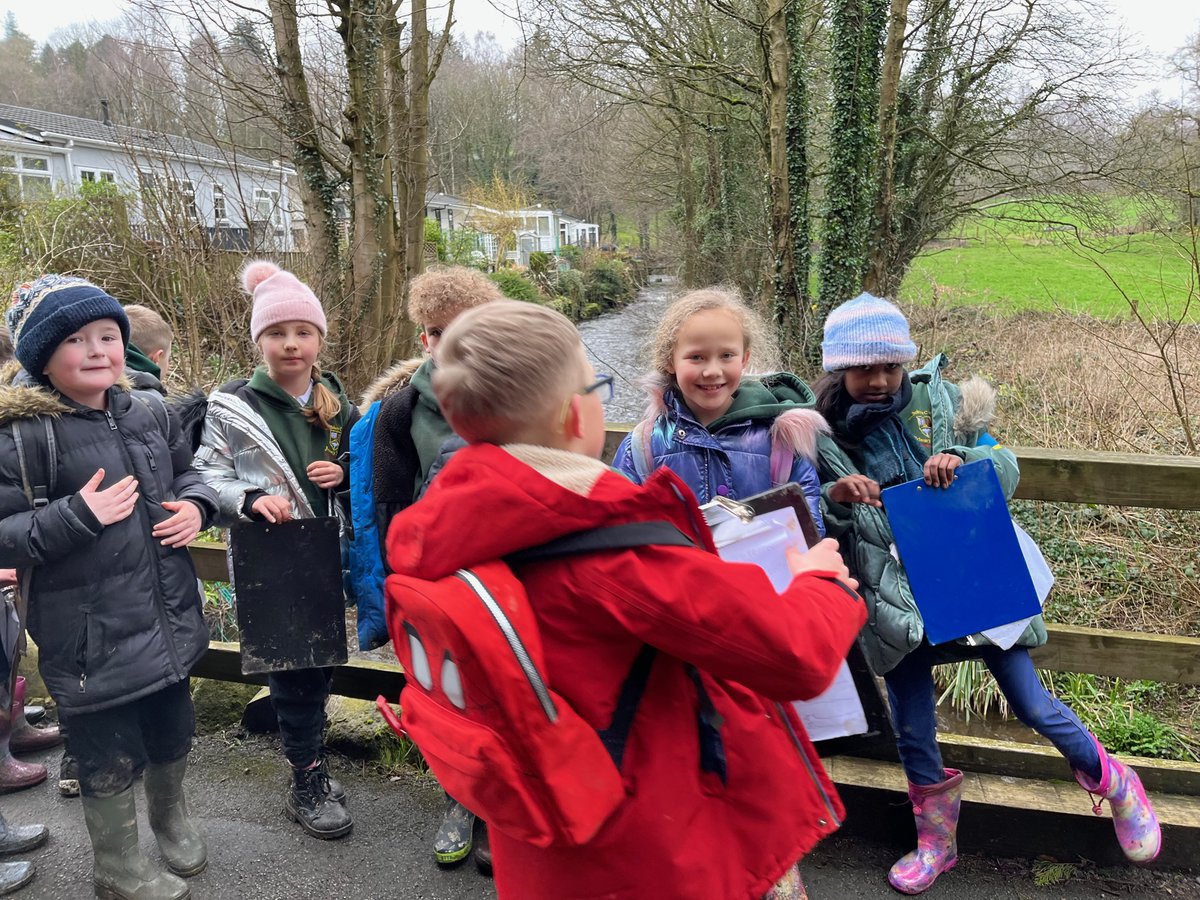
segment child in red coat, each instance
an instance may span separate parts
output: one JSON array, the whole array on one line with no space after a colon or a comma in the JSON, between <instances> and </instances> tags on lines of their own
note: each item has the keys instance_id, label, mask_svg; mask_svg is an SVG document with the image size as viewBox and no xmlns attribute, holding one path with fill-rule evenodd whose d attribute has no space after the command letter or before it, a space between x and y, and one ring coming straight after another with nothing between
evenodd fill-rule
<instances>
[{"instance_id":1,"label":"child in red coat","mask_svg":"<svg viewBox=\"0 0 1200 900\"><path fill-rule=\"evenodd\" d=\"M599 461L605 438L603 402L612 380L593 372L574 326L557 312L531 304L497 301L466 312L443 335L433 387L448 422L470 444L456 454L423 498L395 519L388 535L389 563L394 572L431 579L584 529L637 521L669 520L696 541L696 547L648 546L536 562L520 570L542 633L548 684L598 731L608 724L630 664L647 643L658 650L620 765L628 797L587 845L537 848L494 829L492 837L497 893L502 898L660 898L794 898L797 860L840 825L843 808L787 699L814 697L829 685L865 619L865 609L831 540L793 557L794 581L778 596L760 568L720 561L691 492L670 470L660 470L638 487Z\"/></svg>"}]
</instances>

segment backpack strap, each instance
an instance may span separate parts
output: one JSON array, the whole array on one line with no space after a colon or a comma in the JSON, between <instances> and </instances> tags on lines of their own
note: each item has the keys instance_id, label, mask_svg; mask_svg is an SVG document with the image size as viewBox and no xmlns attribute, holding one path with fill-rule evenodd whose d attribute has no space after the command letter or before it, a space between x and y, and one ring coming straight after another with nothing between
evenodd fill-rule
<instances>
[{"instance_id":1,"label":"backpack strap","mask_svg":"<svg viewBox=\"0 0 1200 900\"><path fill-rule=\"evenodd\" d=\"M652 428L646 426L654 424L643 419L635 425L630 435L630 451L636 473L643 482L656 468L651 450Z\"/></svg>"},{"instance_id":2,"label":"backpack strap","mask_svg":"<svg viewBox=\"0 0 1200 900\"><path fill-rule=\"evenodd\" d=\"M512 567L534 562L598 551L654 545L669 546L696 546L696 542L685 534L672 523L664 520L654 520L607 526L571 533L542 545L513 553L503 559Z\"/></svg>"},{"instance_id":3,"label":"backpack strap","mask_svg":"<svg viewBox=\"0 0 1200 900\"><path fill-rule=\"evenodd\" d=\"M640 650L622 686L614 713L608 728L598 731L598 735L619 771L622 766L623 754L636 712L647 685L657 650L654 646L646 644Z\"/></svg>"},{"instance_id":4,"label":"backpack strap","mask_svg":"<svg viewBox=\"0 0 1200 900\"><path fill-rule=\"evenodd\" d=\"M569 534L543 545L508 555L504 560L511 566L591 552L647 546L697 546L695 542L672 523L664 520L653 520L602 527ZM608 727L597 733L619 771L621 767L625 747L640 702L646 688L657 653L657 647L647 644L641 648L621 688L613 716Z\"/></svg>"},{"instance_id":5,"label":"backpack strap","mask_svg":"<svg viewBox=\"0 0 1200 900\"><path fill-rule=\"evenodd\" d=\"M41 416L45 440L44 447L38 446L42 439L32 420L17 420L10 423L21 476L23 491L32 509L39 509L48 505L57 485L57 451L55 434L50 416Z\"/></svg>"},{"instance_id":6,"label":"backpack strap","mask_svg":"<svg viewBox=\"0 0 1200 900\"><path fill-rule=\"evenodd\" d=\"M170 433L168 413L165 402L159 392L147 390L136 390L131 392L133 397L151 412L166 438L170 440Z\"/></svg>"},{"instance_id":7,"label":"backpack strap","mask_svg":"<svg viewBox=\"0 0 1200 900\"><path fill-rule=\"evenodd\" d=\"M57 445L52 419L48 416L41 416L42 430L38 430L34 420L15 420L10 424L19 466L23 491L32 509L36 511L47 506L56 489L57 481ZM14 606L19 625L23 628L32 577L32 566L18 570L18 585ZM23 629L20 637L20 647L24 649Z\"/></svg>"},{"instance_id":8,"label":"backpack strap","mask_svg":"<svg viewBox=\"0 0 1200 900\"><path fill-rule=\"evenodd\" d=\"M770 459L770 474L772 486L777 487L787 484L790 480L791 472L795 462L795 452L779 435L772 436Z\"/></svg>"}]
</instances>

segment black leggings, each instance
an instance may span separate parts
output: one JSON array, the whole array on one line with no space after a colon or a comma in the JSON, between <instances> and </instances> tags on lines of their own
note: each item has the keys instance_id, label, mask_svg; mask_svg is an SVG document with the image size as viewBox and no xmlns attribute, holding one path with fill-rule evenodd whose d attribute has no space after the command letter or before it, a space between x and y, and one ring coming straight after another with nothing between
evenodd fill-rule
<instances>
[{"instance_id":1,"label":"black leggings","mask_svg":"<svg viewBox=\"0 0 1200 900\"><path fill-rule=\"evenodd\" d=\"M284 753L290 764L296 768L305 768L315 762L320 754L325 723L325 706L332 680L332 668L313 668L292 671L268 673L268 682L272 704L279 724Z\"/></svg>"}]
</instances>

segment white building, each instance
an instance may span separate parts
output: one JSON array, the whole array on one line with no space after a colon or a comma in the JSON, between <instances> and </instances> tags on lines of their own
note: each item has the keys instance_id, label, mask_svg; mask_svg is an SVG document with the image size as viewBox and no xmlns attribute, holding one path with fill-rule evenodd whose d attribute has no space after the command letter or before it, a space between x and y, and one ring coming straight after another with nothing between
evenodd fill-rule
<instances>
[{"instance_id":1,"label":"white building","mask_svg":"<svg viewBox=\"0 0 1200 900\"><path fill-rule=\"evenodd\" d=\"M0 104L0 187L26 201L68 194L87 182L110 182L131 198L130 221L151 237L163 221L193 223L201 234L223 249L292 251L303 241L303 215L293 206L288 184L295 171L277 161L263 161L232 148L224 149L185 138L112 124L104 101L96 120Z\"/></svg>"},{"instance_id":2,"label":"white building","mask_svg":"<svg viewBox=\"0 0 1200 900\"><path fill-rule=\"evenodd\" d=\"M516 231L517 249L508 254L510 261L528 266L529 253L539 251L557 255L563 246L595 247L599 246L599 226L565 214L562 210L548 209L539 205L532 208L506 211L504 215L517 223ZM475 205L464 199L443 193L431 192L426 195L426 217L434 219L449 239L457 231L465 228L476 232L480 250L488 260L495 257L496 239L479 221L479 213L487 213L493 221L497 211Z\"/></svg>"}]
</instances>

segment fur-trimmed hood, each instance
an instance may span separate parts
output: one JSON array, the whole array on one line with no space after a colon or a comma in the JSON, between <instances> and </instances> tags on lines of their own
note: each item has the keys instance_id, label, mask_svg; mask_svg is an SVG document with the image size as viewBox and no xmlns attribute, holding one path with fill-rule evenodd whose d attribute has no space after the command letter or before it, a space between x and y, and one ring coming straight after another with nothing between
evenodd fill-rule
<instances>
[{"instance_id":1,"label":"fur-trimmed hood","mask_svg":"<svg viewBox=\"0 0 1200 900\"><path fill-rule=\"evenodd\" d=\"M977 441L978 436L989 429L994 419L997 395L996 389L980 376L973 374L970 378L958 384L961 396L959 405L954 417L954 432L965 444L967 437Z\"/></svg>"},{"instance_id":2,"label":"fur-trimmed hood","mask_svg":"<svg viewBox=\"0 0 1200 900\"><path fill-rule=\"evenodd\" d=\"M373 402L383 399L406 386L410 382L413 375L425 361L425 356L401 361L394 364L372 382L363 394L360 409L366 410Z\"/></svg>"},{"instance_id":3,"label":"fur-trimmed hood","mask_svg":"<svg viewBox=\"0 0 1200 900\"><path fill-rule=\"evenodd\" d=\"M8 363L0 371L0 426L14 421L49 415L56 418L72 412L74 408L56 391L37 382L17 364ZM122 376L114 387L123 392L131 391L132 387L127 377Z\"/></svg>"}]
</instances>

